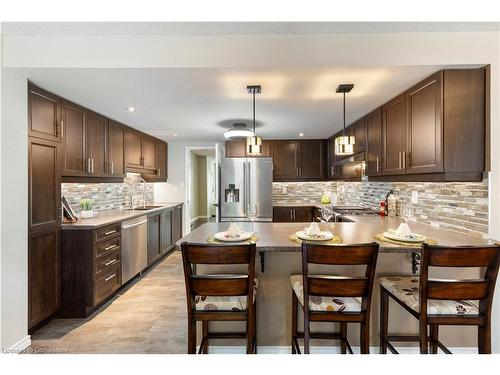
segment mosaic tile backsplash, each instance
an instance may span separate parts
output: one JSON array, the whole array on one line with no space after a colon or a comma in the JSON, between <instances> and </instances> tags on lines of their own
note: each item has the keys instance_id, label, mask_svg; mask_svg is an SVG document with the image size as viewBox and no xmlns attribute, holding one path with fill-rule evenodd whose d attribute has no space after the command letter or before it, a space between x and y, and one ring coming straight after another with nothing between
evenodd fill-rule
<instances>
[{"instance_id":1,"label":"mosaic tile backsplash","mask_svg":"<svg viewBox=\"0 0 500 375\"><path fill-rule=\"evenodd\" d=\"M394 190L395 194L400 200L401 205L408 205L412 207L415 221L459 232L483 237L487 237L488 229L488 182L485 178L482 182L476 182L458 183L454 182L444 183L421 183L417 182L407 183L375 182L318 182L296 183L273 183L273 203L319 203L321 195L325 191L337 192L339 204L359 205L378 209L380 202L390 190ZM418 203L411 203L412 191L416 191L418 195ZM283 193L284 186L288 192Z\"/></svg>"},{"instance_id":2,"label":"mosaic tile backsplash","mask_svg":"<svg viewBox=\"0 0 500 375\"><path fill-rule=\"evenodd\" d=\"M143 186L138 180L138 175L134 174L127 174L127 178L125 178L123 183L61 183L61 195L65 196L71 206L77 215L81 211L79 203L82 198L87 198L93 200L93 208L94 212L107 211L107 210L118 209L130 204L131 193L134 191L134 201L137 205L143 202ZM146 182L146 204L150 204L154 203L154 185Z\"/></svg>"}]
</instances>

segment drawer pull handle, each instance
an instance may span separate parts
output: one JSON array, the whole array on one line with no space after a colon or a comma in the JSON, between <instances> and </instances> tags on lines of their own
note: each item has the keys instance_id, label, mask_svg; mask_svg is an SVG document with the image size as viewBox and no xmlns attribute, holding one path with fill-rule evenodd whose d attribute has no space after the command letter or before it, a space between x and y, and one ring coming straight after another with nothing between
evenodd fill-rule
<instances>
[{"instance_id":1,"label":"drawer pull handle","mask_svg":"<svg viewBox=\"0 0 500 375\"><path fill-rule=\"evenodd\" d=\"M105 282L107 282L116 276L116 273L113 274L109 276L110 277L105 278Z\"/></svg>"},{"instance_id":2,"label":"drawer pull handle","mask_svg":"<svg viewBox=\"0 0 500 375\"><path fill-rule=\"evenodd\" d=\"M115 230L112 230L104 233L105 235L109 235L117 232L116 228Z\"/></svg>"},{"instance_id":3,"label":"drawer pull handle","mask_svg":"<svg viewBox=\"0 0 500 375\"><path fill-rule=\"evenodd\" d=\"M116 258L112 260L105 263L105 266L108 266L114 264L117 260Z\"/></svg>"},{"instance_id":4,"label":"drawer pull handle","mask_svg":"<svg viewBox=\"0 0 500 375\"><path fill-rule=\"evenodd\" d=\"M118 246L115 244L104 248L105 251L107 251L116 247Z\"/></svg>"}]
</instances>

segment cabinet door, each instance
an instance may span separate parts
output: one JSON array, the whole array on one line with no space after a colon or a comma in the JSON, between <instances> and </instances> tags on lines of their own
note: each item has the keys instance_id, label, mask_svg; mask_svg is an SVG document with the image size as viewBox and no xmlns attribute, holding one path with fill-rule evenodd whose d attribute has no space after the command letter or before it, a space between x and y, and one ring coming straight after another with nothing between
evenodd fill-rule
<instances>
[{"instance_id":1,"label":"cabinet door","mask_svg":"<svg viewBox=\"0 0 500 375\"><path fill-rule=\"evenodd\" d=\"M298 141L299 151L299 166L298 175L301 180L311 180L324 178L325 172L325 144L323 140L307 140L307 141Z\"/></svg>"},{"instance_id":2,"label":"cabinet door","mask_svg":"<svg viewBox=\"0 0 500 375\"><path fill-rule=\"evenodd\" d=\"M293 210L293 221L296 222L311 222L312 220L312 211L311 207L294 207Z\"/></svg>"},{"instance_id":3,"label":"cabinet door","mask_svg":"<svg viewBox=\"0 0 500 375\"><path fill-rule=\"evenodd\" d=\"M225 143L226 157L230 158L237 157L246 157L246 140L244 139L236 139L238 140L234 140L226 141Z\"/></svg>"},{"instance_id":4,"label":"cabinet door","mask_svg":"<svg viewBox=\"0 0 500 375\"><path fill-rule=\"evenodd\" d=\"M355 143L353 148L355 153L361 152L365 150L366 142L366 127L365 118L363 117L352 124L346 128L346 136L355 136Z\"/></svg>"},{"instance_id":5,"label":"cabinet door","mask_svg":"<svg viewBox=\"0 0 500 375\"><path fill-rule=\"evenodd\" d=\"M107 119L99 114L89 111L87 112L86 131L86 138L87 156L90 160L90 175L94 177L103 177L107 176L107 159L106 155L107 151L106 145L107 141Z\"/></svg>"},{"instance_id":6,"label":"cabinet door","mask_svg":"<svg viewBox=\"0 0 500 375\"><path fill-rule=\"evenodd\" d=\"M172 245L172 210L165 210L161 212L160 223L160 247L161 253L164 253L170 249Z\"/></svg>"},{"instance_id":7,"label":"cabinet door","mask_svg":"<svg viewBox=\"0 0 500 375\"><path fill-rule=\"evenodd\" d=\"M156 159L156 142L154 138L144 135L142 137L142 154L143 168L151 170L156 170L157 166Z\"/></svg>"},{"instance_id":8,"label":"cabinet door","mask_svg":"<svg viewBox=\"0 0 500 375\"><path fill-rule=\"evenodd\" d=\"M292 222L293 220L293 209L289 207L273 207L273 222Z\"/></svg>"},{"instance_id":9,"label":"cabinet door","mask_svg":"<svg viewBox=\"0 0 500 375\"><path fill-rule=\"evenodd\" d=\"M382 175L382 115L381 108L378 108L366 116L367 145L366 156L366 175L371 176Z\"/></svg>"},{"instance_id":10,"label":"cabinet door","mask_svg":"<svg viewBox=\"0 0 500 375\"><path fill-rule=\"evenodd\" d=\"M60 307L60 226L57 225L38 231L29 232L28 245L28 292L29 296L28 301L28 327L31 328L56 312Z\"/></svg>"},{"instance_id":11,"label":"cabinet door","mask_svg":"<svg viewBox=\"0 0 500 375\"><path fill-rule=\"evenodd\" d=\"M156 213L148 216L148 230L147 253L148 265L152 263L159 257L161 253L160 244L160 213Z\"/></svg>"},{"instance_id":12,"label":"cabinet door","mask_svg":"<svg viewBox=\"0 0 500 375\"><path fill-rule=\"evenodd\" d=\"M125 177L124 146L124 127L120 124L111 120L110 119L108 126L108 175L112 177Z\"/></svg>"},{"instance_id":13,"label":"cabinet door","mask_svg":"<svg viewBox=\"0 0 500 375\"><path fill-rule=\"evenodd\" d=\"M383 175L396 175L405 173L403 155L405 151L406 137L406 115L405 94L403 93L386 104L382 108L383 134Z\"/></svg>"},{"instance_id":14,"label":"cabinet door","mask_svg":"<svg viewBox=\"0 0 500 375\"><path fill-rule=\"evenodd\" d=\"M31 137L36 137L57 142L61 142L61 127L60 109L61 99L57 96L30 84L28 87L28 135Z\"/></svg>"},{"instance_id":15,"label":"cabinet door","mask_svg":"<svg viewBox=\"0 0 500 375\"><path fill-rule=\"evenodd\" d=\"M443 151L442 96L442 72L439 72L421 82L406 92L406 145L405 162L406 172L411 174L420 173L428 173L443 172Z\"/></svg>"},{"instance_id":16,"label":"cabinet door","mask_svg":"<svg viewBox=\"0 0 500 375\"><path fill-rule=\"evenodd\" d=\"M86 151L86 110L68 101L63 101L61 106L62 110L63 134L63 139L62 176L87 176L89 164L88 157Z\"/></svg>"},{"instance_id":17,"label":"cabinet door","mask_svg":"<svg viewBox=\"0 0 500 375\"><path fill-rule=\"evenodd\" d=\"M55 142L29 137L29 170L28 172L29 184L28 190L29 194L29 216L28 220L29 230L37 230L48 226L51 227L60 225L61 218L59 154L60 144Z\"/></svg>"},{"instance_id":18,"label":"cabinet door","mask_svg":"<svg viewBox=\"0 0 500 375\"><path fill-rule=\"evenodd\" d=\"M174 244L179 240L182 238L182 206L176 206L172 211L172 243Z\"/></svg>"},{"instance_id":19,"label":"cabinet door","mask_svg":"<svg viewBox=\"0 0 500 375\"><path fill-rule=\"evenodd\" d=\"M125 151L126 169L142 169L142 162L141 139L141 135L139 132L129 129L125 129Z\"/></svg>"},{"instance_id":20,"label":"cabinet door","mask_svg":"<svg viewBox=\"0 0 500 375\"><path fill-rule=\"evenodd\" d=\"M328 138L327 145L327 177L329 178L333 178L334 176L335 153L335 136L330 136L332 137Z\"/></svg>"},{"instance_id":21,"label":"cabinet door","mask_svg":"<svg viewBox=\"0 0 500 375\"><path fill-rule=\"evenodd\" d=\"M297 142L293 141L273 141L273 181L288 180L293 180L298 178L298 154L299 152Z\"/></svg>"},{"instance_id":22,"label":"cabinet door","mask_svg":"<svg viewBox=\"0 0 500 375\"><path fill-rule=\"evenodd\" d=\"M166 182L168 175L167 165L168 161L168 146L166 142L157 141L156 144L157 170L156 168L156 180Z\"/></svg>"}]
</instances>

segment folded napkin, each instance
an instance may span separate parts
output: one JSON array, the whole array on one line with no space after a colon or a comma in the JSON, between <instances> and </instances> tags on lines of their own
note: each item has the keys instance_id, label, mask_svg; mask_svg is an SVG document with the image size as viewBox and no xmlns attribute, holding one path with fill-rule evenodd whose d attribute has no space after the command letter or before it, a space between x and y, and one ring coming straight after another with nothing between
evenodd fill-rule
<instances>
[{"instance_id":1,"label":"folded napkin","mask_svg":"<svg viewBox=\"0 0 500 375\"><path fill-rule=\"evenodd\" d=\"M237 224L235 223L231 223L227 231L228 234L231 235L237 235L241 233L241 231Z\"/></svg>"},{"instance_id":2,"label":"folded napkin","mask_svg":"<svg viewBox=\"0 0 500 375\"><path fill-rule=\"evenodd\" d=\"M412 234L412 233L408 224L406 223L401 223L396 231L396 235L403 238L410 238Z\"/></svg>"},{"instance_id":3,"label":"folded napkin","mask_svg":"<svg viewBox=\"0 0 500 375\"><path fill-rule=\"evenodd\" d=\"M321 231L317 223L316 222L312 222L309 226L310 227L305 228L304 232L308 235L312 235L311 236L315 235L319 235L321 232Z\"/></svg>"}]
</instances>

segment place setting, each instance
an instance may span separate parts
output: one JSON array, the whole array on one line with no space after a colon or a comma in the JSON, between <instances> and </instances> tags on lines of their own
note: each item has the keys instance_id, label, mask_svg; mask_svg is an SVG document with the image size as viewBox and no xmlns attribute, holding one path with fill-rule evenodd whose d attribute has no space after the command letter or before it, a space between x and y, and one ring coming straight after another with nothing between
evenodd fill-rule
<instances>
[{"instance_id":1,"label":"place setting","mask_svg":"<svg viewBox=\"0 0 500 375\"><path fill-rule=\"evenodd\" d=\"M300 243L304 241L311 242L317 242L323 244L338 244L342 243L342 239L329 231L322 231L319 226L317 222L312 222L309 226L289 236L289 239L295 242Z\"/></svg>"},{"instance_id":2,"label":"place setting","mask_svg":"<svg viewBox=\"0 0 500 375\"><path fill-rule=\"evenodd\" d=\"M241 229L235 221L231 223L226 231L219 232L208 238L206 242L213 243L253 243L258 242L259 238L254 231L254 221L256 220L258 213L257 205L249 204L247 207L247 216L251 223L251 231L246 231Z\"/></svg>"}]
</instances>

